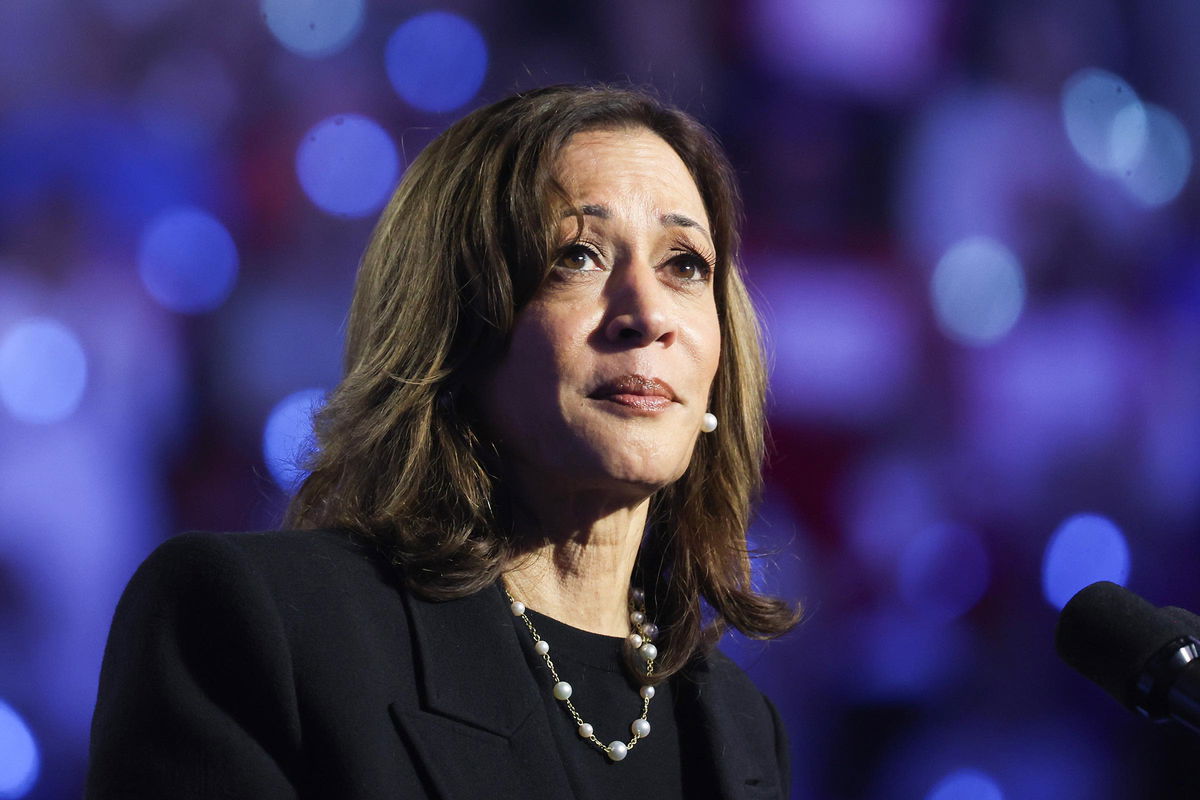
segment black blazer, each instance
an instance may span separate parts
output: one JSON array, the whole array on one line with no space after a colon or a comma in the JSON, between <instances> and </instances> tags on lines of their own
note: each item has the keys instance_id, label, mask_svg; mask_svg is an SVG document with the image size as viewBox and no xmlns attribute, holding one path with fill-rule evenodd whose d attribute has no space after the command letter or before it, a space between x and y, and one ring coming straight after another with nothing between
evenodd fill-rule
<instances>
[{"instance_id":1,"label":"black blazer","mask_svg":"<svg viewBox=\"0 0 1200 800\"><path fill-rule=\"evenodd\" d=\"M389 564L368 545L344 533L328 531L184 535L162 544L135 573L118 605L106 649L92 729L87 794L88 798L337 798L341 800L396 798L540 798L560 800L573 797L536 682L527 666L500 593L492 589L459 600L437 603L420 600L402 588ZM711 796L727 798L787 798L787 745L777 713L740 670L722 654L715 653L688 670L678 692L693 692L718 780Z\"/></svg>"}]
</instances>

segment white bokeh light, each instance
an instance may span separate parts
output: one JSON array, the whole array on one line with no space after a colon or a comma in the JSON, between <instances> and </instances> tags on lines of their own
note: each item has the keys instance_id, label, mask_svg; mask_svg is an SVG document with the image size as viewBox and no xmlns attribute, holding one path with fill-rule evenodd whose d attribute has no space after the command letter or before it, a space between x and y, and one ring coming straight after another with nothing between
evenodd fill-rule
<instances>
[{"instance_id":1,"label":"white bokeh light","mask_svg":"<svg viewBox=\"0 0 1200 800\"><path fill-rule=\"evenodd\" d=\"M260 5L263 19L270 31L285 48L299 55L311 58L319 58L339 51L351 42L361 29L365 10L364 0L261 0Z\"/></svg>"},{"instance_id":2,"label":"white bokeh light","mask_svg":"<svg viewBox=\"0 0 1200 800\"><path fill-rule=\"evenodd\" d=\"M1025 283L1021 266L1010 250L995 240L987 237L971 237L956 244L941 258L934 271L930 284L931 298L939 325L948 336L965 344L982 345L995 342L1009 332L1021 314L1025 299Z\"/></svg>"},{"instance_id":3,"label":"white bokeh light","mask_svg":"<svg viewBox=\"0 0 1200 800\"><path fill-rule=\"evenodd\" d=\"M18 324L0 338L0 403L16 418L28 423L43 424L58 422L70 416L79 405L87 383L87 361L83 348L74 333L58 320L35 316Z\"/></svg>"},{"instance_id":4,"label":"white bokeh light","mask_svg":"<svg viewBox=\"0 0 1200 800\"><path fill-rule=\"evenodd\" d=\"M1147 207L1160 206L1173 200L1182 190L1190 175L1192 160L1191 146L1187 132L1181 121L1173 113L1149 103L1145 108L1144 133L1145 142L1137 160L1128 164L1120 176L1124 186L1136 201Z\"/></svg>"},{"instance_id":5,"label":"white bokeh light","mask_svg":"<svg viewBox=\"0 0 1200 800\"><path fill-rule=\"evenodd\" d=\"M1116 74L1095 68L1087 68L1072 75L1065 83L1062 94L1062 115L1067 135L1073 147L1082 160L1098 172L1118 175L1139 161L1146 142L1146 114L1144 106L1131 86Z\"/></svg>"}]
</instances>

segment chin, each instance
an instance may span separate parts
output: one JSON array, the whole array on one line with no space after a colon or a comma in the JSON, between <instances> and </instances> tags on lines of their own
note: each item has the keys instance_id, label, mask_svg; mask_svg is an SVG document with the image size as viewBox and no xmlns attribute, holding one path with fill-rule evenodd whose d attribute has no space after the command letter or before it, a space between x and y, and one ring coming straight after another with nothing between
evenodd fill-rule
<instances>
[{"instance_id":1,"label":"chin","mask_svg":"<svg viewBox=\"0 0 1200 800\"><path fill-rule=\"evenodd\" d=\"M597 477L614 486L624 487L629 493L647 496L678 480L686 469L689 459L676 454L656 457L630 458L627 451L606 459L601 459L600 473Z\"/></svg>"}]
</instances>

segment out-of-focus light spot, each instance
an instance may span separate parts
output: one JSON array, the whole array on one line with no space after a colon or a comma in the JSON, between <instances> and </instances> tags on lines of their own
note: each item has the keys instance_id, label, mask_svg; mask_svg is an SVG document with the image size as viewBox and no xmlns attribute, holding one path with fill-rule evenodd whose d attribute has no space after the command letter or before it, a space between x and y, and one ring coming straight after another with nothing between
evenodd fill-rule
<instances>
[{"instance_id":1,"label":"out-of-focus light spot","mask_svg":"<svg viewBox=\"0 0 1200 800\"><path fill-rule=\"evenodd\" d=\"M948 621L960 617L974 606L986 592L989 576L988 556L980 537L971 529L943 523L926 529L904 547L897 569L899 591L908 606L918 613L934 621Z\"/></svg>"},{"instance_id":2,"label":"out-of-focus light spot","mask_svg":"<svg viewBox=\"0 0 1200 800\"><path fill-rule=\"evenodd\" d=\"M1020 315L1025 299L1025 282L1021 268L1015 256L1003 245L988 237L973 237L955 244L940 260L931 278L931 297L939 324L949 337L968 344L988 344L1001 338L1013 327Z\"/></svg>"},{"instance_id":3,"label":"out-of-focus light spot","mask_svg":"<svg viewBox=\"0 0 1200 800\"><path fill-rule=\"evenodd\" d=\"M411 18L399 26L389 39L385 53L387 73L395 90L406 102L419 109L432 112L450 111L466 103L475 95L482 83L488 65L488 54L485 39L473 23L458 15L441 11L431 11Z\"/></svg>"},{"instance_id":4,"label":"out-of-focus light spot","mask_svg":"<svg viewBox=\"0 0 1200 800\"><path fill-rule=\"evenodd\" d=\"M813 79L851 90L871 98L888 99L905 96L930 75L937 63L937 38L944 5L934 0L760 0L749 5L756 53L778 72L812 83Z\"/></svg>"},{"instance_id":5,"label":"out-of-focus light spot","mask_svg":"<svg viewBox=\"0 0 1200 800\"><path fill-rule=\"evenodd\" d=\"M40 758L36 742L28 726L15 709L0 699L0 800L14 800L27 794L36 782L40 767Z\"/></svg>"},{"instance_id":6,"label":"out-of-focus light spot","mask_svg":"<svg viewBox=\"0 0 1200 800\"><path fill-rule=\"evenodd\" d=\"M1119 174L1130 169L1141 160L1146 149L1148 117L1146 106L1139 102L1127 105L1118 112L1113 120L1110 141L1108 162L1115 173Z\"/></svg>"},{"instance_id":7,"label":"out-of-focus light spot","mask_svg":"<svg viewBox=\"0 0 1200 800\"><path fill-rule=\"evenodd\" d=\"M1145 206L1154 207L1170 202L1178 195L1188 180L1192 164L1192 153L1187 131L1177 117L1165 109L1154 105L1147 105L1145 111L1145 143L1139 158L1121 172L1122 183L1134 199Z\"/></svg>"},{"instance_id":8,"label":"out-of-focus light spot","mask_svg":"<svg viewBox=\"0 0 1200 800\"><path fill-rule=\"evenodd\" d=\"M238 269L238 253L232 238L224 226L207 212L190 206L170 210L158 216L143 232L139 252L139 272L144 285L154 299L170 310L183 313L199 313L209 311L221 305L234 288Z\"/></svg>"},{"instance_id":9,"label":"out-of-focus light spot","mask_svg":"<svg viewBox=\"0 0 1200 800\"><path fill-rule=\"evenodd\" d=\"M1076 152L1089 166L1100 172L1117 174L1129 168L1139 160L1146 143L1146 112L1135 91L1119 76L1101 69L1089 68L1075 73L1064 84L1061 101L1062 116L1068 137Z\"/></svg>"},{"instance_id":10,"label":"out-of-focus light spot","mask_svg":"<svg viewBox=\"0 0 1200 800\"><path fill-rule=\"evenodd\" d=\"M391 139L377 123L363 116L346 114L326 119L309 130L298 148L296 160L297 174L302 187L314 204L329 213L355 217L368 215L382 206L397 180L399 165L396 149Z\"/></svg>"},{"instance_id":11,"label":"out-of-focus light spot","mask_svg":"<svg viewBox=\"0 0 1200 800\"><path fill-rule=\"evenodd\" d=\"M926 795L926 800L1003 800L1004 795L994 779L977 769L967 768L957 770L946 776Z\"/></svg>"},{"instance_id":12,"label":"out-of-focus light spot","mask_svg":"<svg viewBox=\"0 0 1200 800\"><path fill-rule=\"evenodd\" d=\"M819 266L783 264L756 273L752 293L759 299L771 357L770 400L773 410L798 419L841 423L853 426L875 422L902 401L912 378L917 358L914 325L910 310L904 305L894 287L876 272L856 266Z\"/></svg>"},{"instance_id":13,"label":"out-of-focus light spot","mask_svg":"<svg viewBox=\"0 0 1200 800\"><path fill-rule=\"evenodd\" d=\"M313 416L324 403L324 392L319 389L306 389L291 394L279 402L270 413L264 429L263 442L264 461L277 484L287 492L294 492L308 475L304 462L315 452L316 445L313 430Z\"/></svg>"},{"instance_id":14,"label":"out-of-focus light spot","mask_svg":"<svg viewBox=\"0 0 1200 800\"><path fill-rule=\"evenodd\" d=\"M1055 607L1061 609L1073 595L1086 586L1104 579L1124 586L1130 567L1130 553L1124 535L1112 521L1102 516L1093 514L1078 514L1065 520L1051 537L1045 551L1042 570L1043 590L1046 599Z\"/></svg>"},{"instance_id":15,"label":"out-of-focus light spot","mask_svg":"<svg viewBox=\"0 0 1200 800\"><path fill-rule=\"evenodd\" d=\"M972 492L982 507L1003 507L1014 503L1037 502L1050 488L1047 478L1053 468L1075 463L1117 440L1133 409L1133 400L1142 390L1137 377L1146 360L1137 343L1137 331L1126 321L1124 312L1104 300L1082 299L1026 311L1019 326L993 347L970 350L970 358L962 360L964 457L990 471L985 492Z\"/></svg>"},{"instance_id":16,"label":"out-of-focus light spot","mask_svg":"<svg viewBox=\"0 0 1200 800\"><path fill-rule=\"evenodd\" d=\"M365 7L364 0L261 0L260 5L263 21L282 46L299 55L311 58L323 57L341 50L353 40L362 27Z\"/></svg>"},{"instance_id":17,"label":"out-of-focus light spot","mask_svg":"<svg viewBox=\"0 0 1200 800\"><path fill-rule=\"evenodd\" d=\"M87 382L87 362L83 348L74 333L61 323L51 318L36 317L24 321L11 328L0 342L0 401L14 417L28 423L47 424L62 420L70 416L78 407Z\"/></svg>"}]
</instances>

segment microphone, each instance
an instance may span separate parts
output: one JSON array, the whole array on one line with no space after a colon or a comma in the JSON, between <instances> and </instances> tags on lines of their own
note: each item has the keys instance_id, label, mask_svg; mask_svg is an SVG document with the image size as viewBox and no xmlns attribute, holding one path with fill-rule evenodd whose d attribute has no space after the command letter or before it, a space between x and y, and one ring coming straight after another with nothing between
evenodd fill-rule
<instances>
[{"instance_id":1,"label":"microphone","mask_svg":"<svg viewBox=\"0 0 1200 800\"><path fill-rule=\"evenodd\" d=\"M1174 721L1200 734L1200 616L1176 607L1157 608L1139 596L1112 582L1100 581L1081 589L1062 609L1056 629L1056 651L1066 663L1100 686L1126 707L1160 723Z\"/></svg>"}]
</instances>

